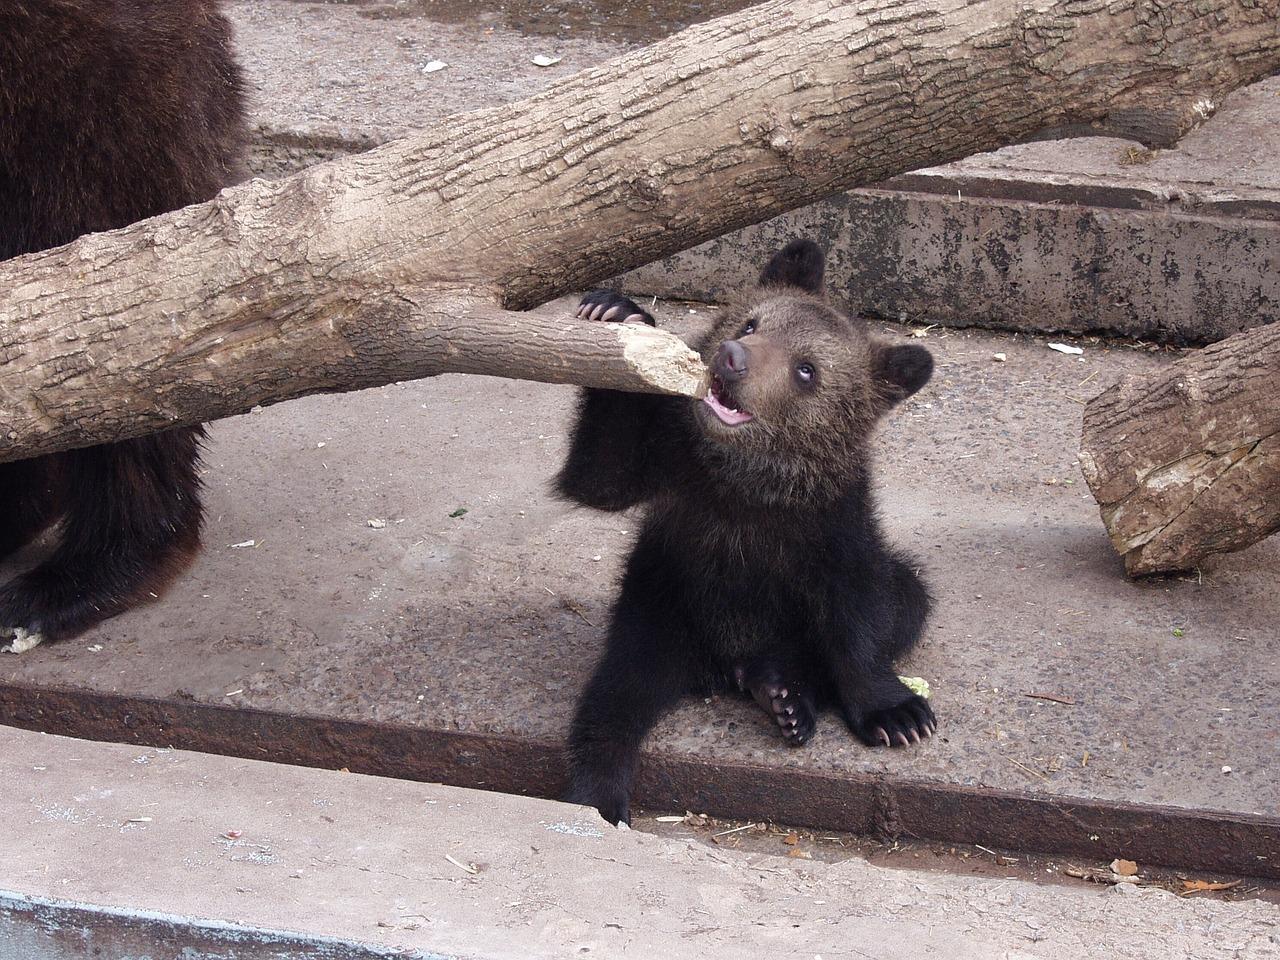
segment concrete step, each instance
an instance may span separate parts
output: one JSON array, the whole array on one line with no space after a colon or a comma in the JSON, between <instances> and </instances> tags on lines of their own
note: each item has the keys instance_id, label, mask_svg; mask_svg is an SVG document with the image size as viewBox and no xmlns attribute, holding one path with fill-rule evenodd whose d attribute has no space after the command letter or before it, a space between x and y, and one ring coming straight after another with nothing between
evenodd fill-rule
<instances>
[{"instance_id":1,"label":"concrete step","mask_svg":"<svg viewBox=\"0 0 1280 960\"><path fill-rule=\"evenodd\" d=\"M904 672L929 679L941 724L939 737L912 751L871 752L854 741L836 715L822 716L816 738L803 750L786 750L762 711L733 697L685 704L662 723L649 741L638 797L643 806L879 833L1280 877L1280 746L1279 541L1264 542L1189 577L1127 582L1075 463L1081 400L1126 374L1162 368L1177 355L1083 341L1081 357L1064 356L1032 337L936 329L920 340L938 359L934 381L891 416L876 450L882 508L891 538L921 558L939 604L924 641ZM207 549L159 603L112 620L80 640L0 657L0 722L63 733L206 750L551 796L562 790L561 743L579 691L599 654L620 568L635 531L636 517L573 509L552 499L548 485L563 456L574 391L547 385L454 376L334 397L314 397L212 425L206 459ZM710 316L662 306L659 319L687 336Z\"/></svg>"},{"instance_id":2,"label":"concrete step","mask_svg":"<svg viewBox=\"0 0 1280 960\"><path fill-rule=\"evenodd\" d=\"M0 960L179 957L189 960L382 960L388 958L495 960L594 957L724 960L765 956L975 960L1072 960L1106 950L1131 959L1266 957L1280 952L1280 908L1263 902L1213 903L1122 885L1107 891L884 869L856 859L830 864L736 852L611 828L587 809L525 798L185 752L100 744L0 729Z\"/></svg>"},{"instance_id":3,"label":"concrete step","mask_svg":"<svg viewBox=\"0 0 1280 960\"><path fill-rule=\"evenodd\" d=\"M1230 95L1206 123L1170 150L1147 151L1128 141L1094 138L1026 144L903 176L871 189L854 191L715 240L627 275L618 282L636 293L718 302L743 283L780 238L807 233L829 248L831 293L845 306L889 319L1022 330L1091 333L1200 344L1280 317L1280 76ZM241 0L230 5L243 61L255 91L255 172L274 176L332 156L366 149L460 110L480 109L534 94L556 78L619 55L691 22L746 5L728 0L698 6L649 2L643 22L619 5L588 2L550 7L519 0L484 6L466 2L318 5L276 0ZM562 57L549 69L532 65L537 52ZM422 72L430 59L449 63L443 71Z\"/></svg>"}]
</instances>

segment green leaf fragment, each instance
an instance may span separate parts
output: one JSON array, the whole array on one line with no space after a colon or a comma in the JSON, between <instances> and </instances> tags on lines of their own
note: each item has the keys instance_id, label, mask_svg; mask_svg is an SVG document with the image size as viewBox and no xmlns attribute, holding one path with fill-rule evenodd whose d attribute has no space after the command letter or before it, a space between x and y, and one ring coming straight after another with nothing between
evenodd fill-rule
<instances>
[{"instance_id":1,"label":"green leaf fragment","mask_svg":"<svg viewBox=\"0 0 1280 960\"><path fill-rule=\"evenodd\" d=\"M915 677L899 676L900 681L906 685L914 693L924 698L929 698L931 694L931 690L929 682L925 679L920 677Z\"/></svg>"}]
</instances>

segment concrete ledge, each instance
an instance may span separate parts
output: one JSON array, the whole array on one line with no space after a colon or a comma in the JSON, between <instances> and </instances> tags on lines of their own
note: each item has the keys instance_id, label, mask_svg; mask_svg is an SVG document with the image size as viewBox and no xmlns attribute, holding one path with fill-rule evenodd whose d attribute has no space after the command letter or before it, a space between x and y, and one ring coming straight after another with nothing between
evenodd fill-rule
<instances>
[{"instance_id":1,"label":"concrete ledge","mask_svg":"<svg viewBox=\"0 0 1280 960\"><path fill-rule=\"evenodd\" d=\"M632 294L724 303L755 278L771 253L793 236L810 236L829 251L828 288L833 299L849 310L888 319L1033 332L1048 331L1128 337L1183 344L1213 341L1280 318L1280 222L997 199L962 199L923 193L858 190L736 232L624 275L614 282Z\"/></svg>"},{"instance_id":2,"label":"concrete ledge","mask_svg":"<svg viewBox=\"0 0 1280 960\"><path fill-rule=\"evenodd\" d=\"M448 960L440 954L379 948L344 938L298 934L148 910L131 909L22 894L0 888L0 960L78 960L82 958L133 958L180 957L186 960L283 960Z\"/></svg>"},{"instance_id":3,"label":"concrete ledge","mask_svg":"<svg viewBox=\"0 0 1280 960\"><path fill-rule=\"evenodd\" d=\"M876 452L882 508L892 540L926 561L938 606L926 638L903 671L930 679L942 726L938 737L912 751L868 751L829 713L806 750L787 750L761 710L735 697L684 702L656 728L649 742L640 800L652 806L864 832L883 832L1275 877L1280 861L1280 788L1275 777L1280 707L1278 540L1223 558L1200 577L1128 583L1076 471L1079 400L1126 375L1163 368L1172 355L1098 343L1069 358L1028 337L935 329L923 341L936 356L935 380L890 417ZM553 796L562 789L560 753L574 701L598 655L635 519L570 508L551 499L546 485L562 458L575 394L555 386L451 375L348 395L312 397L213 425L207 450L207 548L160 602L113 619L82 638L0 658L0 722L70 734L186 747ZM658 305L659 320L686 335L710 316Z\"/></svg>"},{"instance_id":4,"label":"concrete ledge","mask_svg":"<svg viewBox=\"0 0 1280 960\"><path fill-rule=\"evenodd\" d=\"M638 806L662 810L694 809L727 818L762 820L863 835L986 845L1089 859L1107 859L1114 851L1149 865L1280 879L1280 818L1105 800L1038 796L1019 791L858 774L833 776L812 770L754 764L735 757L693 760L648 750L634 796ZM562 745L530 737L483 735L265 711L61 690L36 690L0 685L0 714L9 723L35 731L159 747L176 743L189 750L379 775L550 798L561 795L565 765Z\"/></svg>"},{"instance_id":5,"label":"concrete ledge","mask_svg":"<svg viewBox=\"0 0 1280 960\"><path fill-rule=\"evenodd\" d=\"M857 860L826 864L735 852L609 828L592 811L544 801L189 753L104 745L0 729L0 795L7 815L0 824L0 960L178 957L188 960L372 960L383 957L494 960L580 956L653 958L865 957L886 960L939 956L961 960L1079 958L1102 944L1129 958L1263 956L1274 944L1280 912L1271 904L1183 901L1159 891L1121 893L889 870Z\"/></svg>"}]
</instances>

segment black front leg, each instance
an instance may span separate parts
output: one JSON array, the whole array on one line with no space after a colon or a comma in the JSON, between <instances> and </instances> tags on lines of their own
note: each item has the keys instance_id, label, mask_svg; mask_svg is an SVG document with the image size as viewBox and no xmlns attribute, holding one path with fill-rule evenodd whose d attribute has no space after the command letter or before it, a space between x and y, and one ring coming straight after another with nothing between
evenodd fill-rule
<instances>
[{"instance_id":1,"label":"black front leg","mask_svg":"<svg viewBox=\"0 0 1280 960\"><path fill-rule=\"evenodd\" d=\"M612 620L606 651L580 699L570 733L569 751L570 771L564 800L596 807L604 818L614 824L630 821L630 801L642 740L655 723L689 689L691 672L683 659L679 628L662 598L665 594L638 570L634 556Z\"/></svg>"},{"instance_id":2,"label":"black front leg","mask_svg":"<svg viewBox=\"0 0 1280 960\"><path fill-rule=\"evenodd\" d=\"M592 508L610 511L625 510L654 496L667 473L673 442L670 425L678 415L678 398L596 389L583 389L569 452L554 485L561 496ZM633 301L613 291L601 290L585 295L576 314L580 319L654 324L653 318ZM659 424L668 425L662 429L654 429Z\"/></svg>"},{"instance_id":3,"label":"black front leg","mask_svg":"<svg viewBox=\"0 0 1280 960\"><path fill-rule=\"evenodd\" d=\"M929 610L929 598L917 576L895 560L889 564L881 588L845 591L833 604L836 615L819 637L845 719L852 732L867 746L903 747L929 738L936 730L937 722L929 702L912 691L899 679L894 659L913 647ZM902 580L909 573L910 582Z\"/></svg>"},{"instance_id":4,"label":"black front leg","mask_svg":"<svg viewBox=\"0 0 1280 960\"><path fill-rule=\"evenodd\" d=\"M0 644L5 643L9 629L51 641L74 637L106 619L157 596L190 563L198 548L202 518L198 469L201 429L181 428L150 436L60 454L64 511L60 541L44 562L0 587Z\"/></svg>"}]
</instances>

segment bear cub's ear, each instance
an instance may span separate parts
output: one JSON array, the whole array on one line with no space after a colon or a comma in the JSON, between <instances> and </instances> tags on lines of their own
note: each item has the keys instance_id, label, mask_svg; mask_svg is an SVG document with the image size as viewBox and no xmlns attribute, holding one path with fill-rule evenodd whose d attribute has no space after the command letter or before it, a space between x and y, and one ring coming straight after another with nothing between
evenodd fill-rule
<instances>
[{"instance_id":1,"label":"bear cub's ear","mask_svg":"<svg viewBox=\"0 0 1280 960\"><path fill-rule=\"evenodd\" d=\"M882 387L882 394L890 407L900 402L915 393L927 383L932 374L934 363L931 353L922 346L906 344L891 345L877 344L872 374Z\"/></svg>"},{"instance_id":2,"label":"bear cub's ear","mask_svg":"<svg viewBox=\"0 0 1280 960\"><path fill-rule=\"evenodd\" d=\"M817 244L807 239L797 239L788 243L773 256L762 272L759 281L761 286L784 287L795 287L812 294L821 294L823 289L825 255Z\"/></svg>"}]
</instances>

